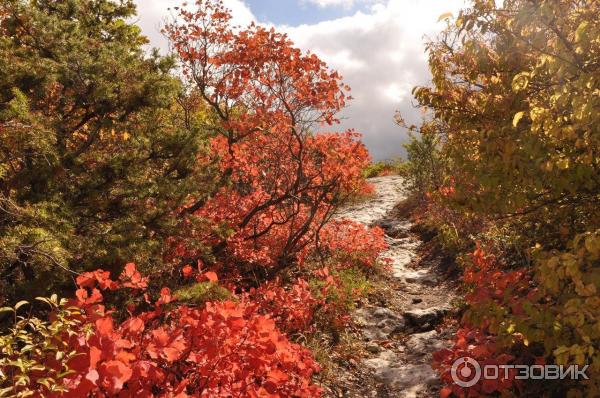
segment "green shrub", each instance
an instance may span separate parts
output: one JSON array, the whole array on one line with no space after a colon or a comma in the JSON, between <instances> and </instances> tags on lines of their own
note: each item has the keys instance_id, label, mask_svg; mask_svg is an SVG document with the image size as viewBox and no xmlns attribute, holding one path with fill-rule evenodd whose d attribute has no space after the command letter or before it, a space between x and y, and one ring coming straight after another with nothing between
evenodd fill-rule
<instances>
[{"instance_id":1,"label":"green shrub","mask_svg":"<svg viewBox=\"0 0 600 398\"><path fill-rule=\"evenodd\" d=\"M209 281L210 282L200 282L190 286L179 289L174 292L174 296L179 302L196 305L201 305L207 302L222 301L227 300L232 298L232 293L228 290L217 283Z\"/></svg>"},{"instance_id":2,"label":"green shrub","mask_svg":"<svg viewBox=\"0 0 600 398\"><path fill-rule=\"evenodd\" d=\"M410 191L422 197L424 194L437 191L442 185L444 181L444 168L446 163L439 150L440 146L439 137L430 131L436 125L432 122L423 124L419 134L409 134L410 141L404 145L407 152L407 161L400 170L400 175L405 178L405 184Z\"/></svg>"},{"instance_id":3,"label":"green shrub","mask_svg":"<svg viewBox=\"0 0 600 398\"><path fill-rule=\"evenodd\" d=\"M182 232L176 210L192 197L202 198L212 185L210 174L198 159L208 148L207 116L199 100L181 95L182 85L170 72L174 65L174 60L147 53L143 46L146 40L132 21L136 11L133 2L100 0L45 1L6 0L0 3L0 99L0 304L71 288L70 274L102 266L114 271L130 260L144 269L163 266L165 240Z\"/></svg>"},{"instance_id":4,"label":"green shrub","mask_svg":"<svg viewBox=\"0 0 600 398\"><path fill-rule=\"evenodd\" d=\"M49 298L37 298L48 305L53 314L51 320L45 320L27 315L18 314L30 304L25 301L18 302L15 307L0 307L0 315L10 315L13 319L13 326L6 332L0 335L0 397L18 398L32 396L42 396L48 393L58 393L67 391L66 387L62 385L61 380L72 373L67 364L79 354L69 348L68 337L81 329L81 323L77 318L81 313L79 308L66 306L67 301L54 295ZM48 358L56 359L56 364L53 368L49 364Z\"/></svg>"}]
</instances>

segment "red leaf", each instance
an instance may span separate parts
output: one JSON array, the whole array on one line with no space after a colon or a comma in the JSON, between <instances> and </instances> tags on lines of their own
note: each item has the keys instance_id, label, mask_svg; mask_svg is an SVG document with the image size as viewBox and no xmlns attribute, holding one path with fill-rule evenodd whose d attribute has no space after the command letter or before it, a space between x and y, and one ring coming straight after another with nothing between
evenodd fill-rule
<instances>
[{"instance_id":1,"label":"red leaf","mask_svg":"<svg viewBox=\"0 0 600 398\"><path fill-rule=\"evenodd\" d=\"M268 379L278 384L285 382L290 378L283 372L277 369L270 371L267 375Z\"/></svg>"},{"instance_id":2,"label":"red leaf","mask_svg":"<svg viewBox=\"0 0 600 398\"><path fill-rule=\"evenodd\" d=\"M120 280L124 281L122 286L129 287L135 289L143 289L147 288L147 278L143 278L139 272L138 272L134 263L129 263L125 265L124 269L119 278Z\"/></svg>"},{"instance_id":3,"label":"red leaf","mask_svg":"<svg viewBox=\"0 0 600 398\"><path fill-rule=\"evenodd\" d=\"M122 389L124 384L131 378L132 374L132 369L122 362L115 360L105 362L102 366L101 375L105 378L108 383L108 389L114 393L118 392Z\"/></svg>"},{"instance_id":4,"label":"red leaf","mask_svg":"<svg viewBox=\"0 0 600 398\"><path fill-rule=\"evenodd\" d=\"M144 329L144 322L138 317L132 317L124 322L122 325L122 328L134 334L138 334L142 332Z\"/></svg>"},{"instance_id":5,"label":"red leaf","mask_svg":"<svg viewBox=\"0 0 600 398\"><path fill-rule=\"evenodd\" d=\"M98 371L94 369L90 369L86 375L86 377L84 377L92 383L92 384L96 385L99 378L99 376Z\"/></svg>"},{"instance_id":6,"label":"red leaf","mask_svg":"<svg viewBox=\"0 0 600 398\"><path fill-rule=\"evenodd\" d=\"M76 297L80 300L78 301L84 302L87 300L88 296L87 290L82 288L81 288L76 291Z\"/></svg>"},{"instance_id":7,"label":"red leaf","mask_svg":"<svg viewBox=\"0 0 600 398\"><path fill-rule=\"evenodd\" d=\"M109 316L108 317L104 317L99 319L95 321L96 328L100 336L110 336L113 334L114 328L114 323L113 319Z\"/></svg>"},{"instance_id":8,"label":"red leaf","mask_svg":"<svg viewBox=\"0 0 600 398\"><path fill-rule=\"evenodd\" d=\"M206 278L208 280L212 282L216 282L218 281L218 277L216 273L212 271L207 271L209 272L204 273L204 275Z\"/></svg>"},{"instance_id":9,"label":"red leaf","mask_svg":"<svg viewBox=\"0 0 600 398\"><path fill-rule=\"evenodd\" d=\"M171 295L170 289L165 287L163 287L160 292L160 299L158 300L158 304L167 304L173 301L173 297Z\"/></svg>"},{"instance_id":10,"label":"red leaf","mask_svg":"<svg viewBox=\"0 0 600 398\"><path fill-rule=\"evenodd\" d=\"M127 263L125 266L123 271L121 275L121 278L132 278L137 272L136 266L135 263Z\"/></svg>"},{"instance_id":11,"label":"red leaf","mask_svg":"<svg viewBox=\"0 0 600 398\"><path fill-rule=\"evenodd\" d=\"M102 351L98 348L94 346L93 346L91 347L90 348L90 365L89 365L91 369L95 369L96 368L98 363L101 359L102 355Z\"/></svg>"},{"instance_id":12,"label":"red leaf","mask_svg":"<svg viewBox=\"0 0 600 398\"><path fill-rule=\"evenodd\" d=\"M440 394L440 398L447 398L452 395L452 389L448 387L445 387L441 389Z\"/></svg>"},{"instance_id":13,"label":"red leaf","mask_svg":"<svg viewBox=\"0 0 600 398\"><path fill-rule=\"evenodd\" d=\"M184 278L188 278L192 276L193 271L192 267L189 265L185 265L182 270L182 273Z\"/></svg>"},{"instance_id":14,"label":"red leaf","mask_svg":"<svg viewBox=\"0 0 600 398\"><path fill-rule=\"evenodd\" d=\"M76 277L76 281L77 285L82 288L90 288L94 287L96 280L93 273L89 272L86 272Z\"/></svg>"}]
</instances>

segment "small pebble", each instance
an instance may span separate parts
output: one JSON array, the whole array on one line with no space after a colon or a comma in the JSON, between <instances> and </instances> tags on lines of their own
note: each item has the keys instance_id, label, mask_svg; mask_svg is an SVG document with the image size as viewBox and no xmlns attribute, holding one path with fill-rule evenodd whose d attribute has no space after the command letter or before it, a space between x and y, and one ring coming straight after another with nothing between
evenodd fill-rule
<instances>
[{"instance_id":1,"label":"small pebble","mask_svg":"<svg viewBox=\"0 0 600 398\"><path fill-rule=\"evenodd\" d=\"M381 352L381 347L377 344L372 342L368 344L365 347L368 352L375 354Z\"/></svg>"}]
</instances>

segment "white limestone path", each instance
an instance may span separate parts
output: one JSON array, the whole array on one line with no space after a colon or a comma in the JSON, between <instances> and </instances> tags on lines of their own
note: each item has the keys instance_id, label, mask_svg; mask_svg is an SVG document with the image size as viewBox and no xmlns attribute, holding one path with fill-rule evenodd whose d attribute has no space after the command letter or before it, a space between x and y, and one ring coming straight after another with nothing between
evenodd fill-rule
<instances>
[{"instance_id":1,"label":"white limestone path","mask_svg":"<svg viewBox=\"0 0 600 398\"><path fill-rule=\"evenodd\" d=\"M355 311L353 316L360 329L368 351L374 355L363 360L363 364L372 370L374 376L385 385L388 396L403 398L430 397L436 396L437 375L430 366L431 353L449 345L452 332L435 329L446 314L451 308L450 303L454 297L454 292L433 269L419 263L418 249L422 242L410 232L411 224L408 220L395 219L391 213L396 204L405 198L405 193L402 187L402 178L398 176L387 176L369 179L376 191L372 199L347 207L337 216L370 225L378 225L385 229L389 249L381 256L390 260L398 305L392 310L388 308L375 306L366 306ZM393 340L397 343L390 346L389 340Z\"/></svg>"}]
</instances>

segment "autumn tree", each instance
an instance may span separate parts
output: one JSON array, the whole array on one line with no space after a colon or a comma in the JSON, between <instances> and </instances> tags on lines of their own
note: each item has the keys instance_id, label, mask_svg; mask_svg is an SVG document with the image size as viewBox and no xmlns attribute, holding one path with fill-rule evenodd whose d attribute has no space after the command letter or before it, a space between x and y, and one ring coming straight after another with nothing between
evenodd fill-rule
<instances>
[{"instance_id":1,"label":"autumn tree","mask_svg":"<svg viewBox=\"0 0 600 398\"><path fill-rule=\"evenodd\" d=\"M445 381L451 383L449 369L454 358L466 355L482 360L515 363L589 364L588 380L554 386L553 395L594 396L599 394L600 358L598 354L600 339L596 326L600 318L598 307L600 242L598 238L600 187L600 135L598 131L600 66L600 4L596 1L546 0L507 0L500 5L493 1L477 0L451 21L439 39L428 44L433 86L416 88L415 95L421 105L429 110L434 120L427 125L428 133L441 143L440 154L448 164L442 186L430 193L435 204L452 210L459 223L470 218L478 218L477 228L460 232L468 250L457 253L464 268L463 279L468 289L468 309L454 349L441 351L436 360ZM444 396L466 394L477 396L512 390L521 393L526 389L543 393L546 387L508 379L476 385L468 391L454 385L442 391ZM453 223L453 219L438 220L438 225Z\"/></svg>"},{"instance_id":2,"label":"autumn tree","mask_svg":"<svg viewBox=\"0 0 600 398\"><path fill-rule=\"evenodd\" d=\"M596 205L600 191L599 168L597 153L599 144L596 115L599 101L595 94L598 72L598 27L595 22L599 11L597 1L506 1L503 7L497 9L494 2L476 1L474 7L463 12L438 41L428 44L434 87L419 87L414 94L420 103L434 112L438 123L444 124L437 130L442 139L449 142L444 148L454 167L462 173L461 180L456 182L456 203L482 214L504 217L530 216L536 230L551 233L562 240L599 224L590 221L599 219Z\"/></svg>"},{"instance_id":3,"label":"autumn tree","mask_svg":"<svg viewBox=\"0 0 600 398\"><path fill-rule=\"evenodd\" d=\"M320 231L346 197L364 188L360 171L368 162L368 154L354 132L327 134L318 131L337 122L336 115L346 103L348 87L343 84L337 72L331 70L313 54L303 54L284 34L253 24L244 29L232 27L231 16L220 1L198 1L196 11L180 10L178 18L165 29L180 60L185 79L196 89L217 117L212 155L217 160L222 177L214 196L208 200L199 197L183 211L224 224L233 228L226 240L212 239L216 252L223 260L221 266L226 269L270 277L293 264L299 252L316 241ZM190 261L197 259L195 252L181 247Z\"/></svg>"}]
</instances>

